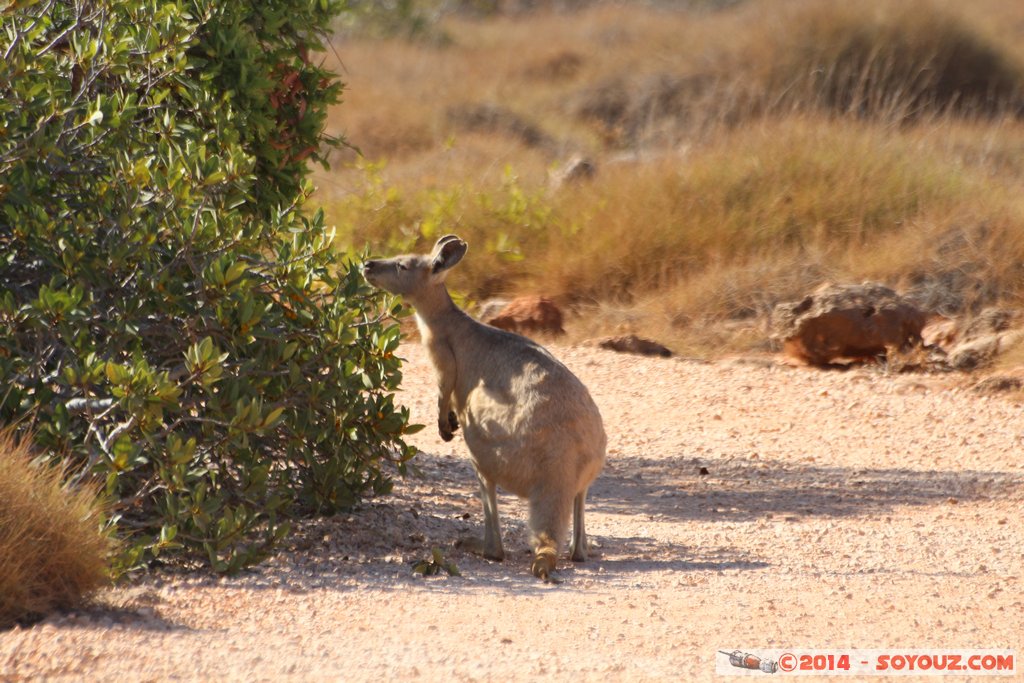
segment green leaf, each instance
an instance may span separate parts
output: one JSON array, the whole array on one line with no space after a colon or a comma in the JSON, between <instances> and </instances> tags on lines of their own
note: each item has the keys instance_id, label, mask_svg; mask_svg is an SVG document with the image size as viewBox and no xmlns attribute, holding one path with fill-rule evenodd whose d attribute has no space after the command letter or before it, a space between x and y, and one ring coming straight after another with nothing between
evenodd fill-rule
<instances>
[{"instance_id":1,"label":"green leaf","mask_svg":"<svg viewBox=\"0 0 1024 683\"><path fill-rule=\"evenodd\" d=\"M130 371L126 368L118 364L111 362L106 362L105 367L106 377L111 384L118 385L122 385L127 384L130 380Z\"/></svg>"},{"instance_id":2,"label":"green leaf","mask_svg":"<svg viewBox=\"0 0 1024 683\"><path fill-rule=\"evenodd\" d=\"M262 425L264 429L274 426L282 416L285 409L284 407L279 407L272 410L264 417Z\"/></svg>"},{"instance_id":3,"label":"green leaf","mask_svg":"<svg viewBox=\"0 0 1024 683\"><path fill-rule=\"evenodd\" d=\"M246 263L240 261L231 265L224 274L224 284L231 284L242 276L246 271L248 267Z\"/></svg>"}]
</instances>

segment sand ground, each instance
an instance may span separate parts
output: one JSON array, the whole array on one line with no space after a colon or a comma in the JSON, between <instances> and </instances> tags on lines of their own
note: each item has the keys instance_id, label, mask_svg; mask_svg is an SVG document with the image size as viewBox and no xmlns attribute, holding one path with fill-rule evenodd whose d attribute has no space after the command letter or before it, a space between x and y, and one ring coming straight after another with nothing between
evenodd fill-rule
<instances>
[{"instance_id":1,"label":"sand ground","mask_svg":"<svg viewBox=\"0 0 1024 683\"><path fill-rule=\"evenodd\" d=\"M284 552L257 570L232 578L162 574L102 596L103 606L53 616L40 624L0 633L0 680L177 681L580 680L715 680L715 651L736 649L1009 648L1024 656L1024 527L1024 415L1020 399L978 395L955 376L889 375L876 367L839 372L787 367L770 358L709 363L633 357L582 347L552 349L588 384L604 416L609 439L608 466L591 490L587 524L595 547L590 562L574 565L563 557L562 585L544 585L530 575L522 503L506 494L499 497L508 560L494 564L453 547L456 537L479 528L483 517L462 438L444 444L430 427L414 437L422 477L399 481L394 492L351 513L305 524ZM433 377L422 349L408 344L404 400L417 422L434 425ZM434 546L458 564L462 577L419 577L410 564L429 557Z\"/></svg>"}]
</instances>

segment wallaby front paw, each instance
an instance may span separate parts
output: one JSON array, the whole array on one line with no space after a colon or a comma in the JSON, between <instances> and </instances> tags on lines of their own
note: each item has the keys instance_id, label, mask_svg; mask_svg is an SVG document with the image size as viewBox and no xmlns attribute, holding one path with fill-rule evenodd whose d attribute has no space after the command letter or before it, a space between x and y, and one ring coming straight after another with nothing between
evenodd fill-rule
<instances>
[{"instance_id":1,"label":"wallaby front paw","mask_svg":"<svg viewBox=\"0 0 1024 683\"><path fill-rule=\"evenodd\" d=\"M459 426L458 420L454 411L450 411L446 418L440 418L438 425L440 437L446 442L451 441L454 437L454 432L458 430Z\"/></svg>"}]
</instances>

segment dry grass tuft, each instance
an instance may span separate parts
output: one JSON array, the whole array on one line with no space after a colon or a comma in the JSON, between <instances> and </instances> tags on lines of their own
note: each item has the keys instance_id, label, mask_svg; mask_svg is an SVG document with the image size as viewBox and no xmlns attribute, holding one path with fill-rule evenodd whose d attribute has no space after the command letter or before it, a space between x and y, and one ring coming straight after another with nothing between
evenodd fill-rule
<instances>
[{"instance_id":1,"label":"dry grass tuft","mask_svg":"<svg viewBox=\"0 0 1024 683\"><path fill-rule=\"evenodd\" d=\"M101 529L102 513L96 492L87 487L70 488L62 484L63 474L60 470L33 462L29 446L25 441L16 441L7 430L0 434L0 628L42 616L53 610L72 607L109 581L107 560L111 541Z\"/></svg>"}]
</instances>

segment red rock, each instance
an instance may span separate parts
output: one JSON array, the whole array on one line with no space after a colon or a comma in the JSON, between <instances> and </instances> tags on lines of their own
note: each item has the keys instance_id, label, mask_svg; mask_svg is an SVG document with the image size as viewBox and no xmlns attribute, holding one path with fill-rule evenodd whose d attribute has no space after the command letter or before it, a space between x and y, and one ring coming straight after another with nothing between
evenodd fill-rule
<instances>
[{"instance_id":1,"label":"red rock","mask_svg":"<svg viewBox=\"0 0 1024 683\"><path fill-rule=\"evenodd\" d=\"M800 301L778 304L773 313L773 337L782 342L785 353L815 365L826 365L840 359L864 359L886 354L889 349L905 349L921 342L921 334L925 321L925 314L890 288L874 283L865 283L860 285L827 285Z\"/></svg>"},{"instance_id":2,"label":"red rock","mask_svg":"<svg viewBox=\"0 0 1024 683\"><path fill-rule=\"evenodd\" d=\"M564 335L562 310L550 299L542 296L525 296L514 299L497 314L482 321L487 324L506 330L530 336L535 334Z\"/></svg>"}]
</instances>

